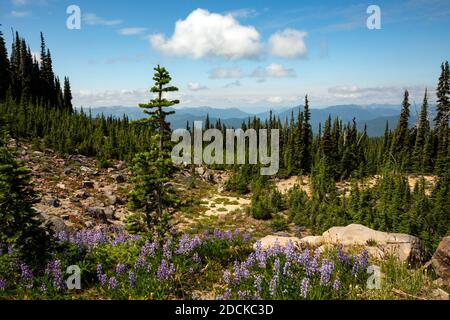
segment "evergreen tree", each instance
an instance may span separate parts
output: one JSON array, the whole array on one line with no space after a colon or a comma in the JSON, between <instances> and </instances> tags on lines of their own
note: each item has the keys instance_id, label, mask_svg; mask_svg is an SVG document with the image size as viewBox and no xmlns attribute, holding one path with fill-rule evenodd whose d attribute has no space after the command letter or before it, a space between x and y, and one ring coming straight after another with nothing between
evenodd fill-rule
<instances>
[{"instance_id":1,"label":"evergreen tree","mask_svg":"<svg viewBox=\"0 0 450 320\"><path fill-rule=\"evenodd\" d=\"M436 165L437 173L441 174L445 172L445 168L448 164L447 164L449 148L448 146L449 142L449 129L450 103L450 73L448 61L447 61L441 65L441 77L440 75L437 91L437 115L435 120L436 124L437 148L437 154Z\"/></svg>"},{"instance_id":2,"label":"evergreen tree","mask_svg":"<svg viewBox=\"0 0 450 320\"><path fill-rule=\"evenodd\" d=\"M415 170L419 172L423 172L424 168L424 163L423 159L424 155L424 150L426 138L430 130L430 124L428 118L428 98L427 91L426 89L423 102L421 108L420 114L417 126L415 142L414 151Z\"/></svg>"},{"instance_id":3,"label":"evergreen tree","mask_svg":"<svg viewBox=\"0 0 450 320\"><path fill-rule=\"evenodd\" d=\"M0 29L0 101L4 100L6 96L6 94L10 86L10 65L7 51L2 31Z\"/></svg>"},{"instance_id":4,"label":"evergreen tree","mask_svg":"<svg viewBox=\"0 0 450 320\"><path fill-rule=\"evenodd\" d=\"M399 120L392 140L391 149L391 153L393 157L394 157L398 164L403 164L403 160L408 157L409 141L409 130L408 123L410 114L409 93L407 90L404 94L404 99L402 104L402 108Z\"/></svg>"},{"instance_id":5,"label":"evergreen tree","mask_svg":"<svg viewBox=\"0 0 450 320\"><path fill-rule=\"evenodd\" d=\"M166 122L166 117L174 113L174 111L166 111L163 109L179 104L179 100L170 100L163 98L163 94L165 93L178 91L178 88L169 85L172 79L169 73L165 68L158 65L155 69L155 73L153 79L155 81L155 85L151 88L151 92L158 96L147 104L138 105L145 110L143 111L151 117L138 121L137 123L150 125L158 128L159 140L159 149L161 153L165 146L165 142L171 139L167 137L170 135L170 124ZM148 111L153 110L155 111Z\"/></svg>"},{"instance_id":6,"label":"evergreen tree","mask_svg":"<svg viewBox=\"0 0 450 320\"><path fill-rule=\"evenodd\" d=\"M64 81L64 94L63 98L64 104L64 109L70 112L73 112L72 98L72 94L70 84L69 78L65 76Z\"/></svg>"},{"instance_id":7,"label":"evergreen tree","mask_svg":"<svg viewBox=\"0 0 450 320\"><path fill-rule=\"evenodd\" d=\"M32 188L30 180L31 179L30 172L27 168L22 166L14 157L13 153L9 150L5 143L3 136L0 142L0 241L15 245L15 247L18 251L22 260L30 263L36 266L41 266L45 261L52 244L50 232L42 226L40 220L37 219L39 213L32 207L36 201L36 195Z\"/></svg>"},{"instance_id":8,"label":"evergreen tree","mask_svg":"<svg viewBox=\"0 0 450 320\"><path fill-rule=\"evenodd\" d=\"M302 151L302 168L305 173L309 173L311 171L312 155L313 134L312 129L310 122L311 118L311 113L309 108L309 104L308 95L305 98L304 113L303 111L302 142L303 146Z\"/></svg>"}]
</instances>

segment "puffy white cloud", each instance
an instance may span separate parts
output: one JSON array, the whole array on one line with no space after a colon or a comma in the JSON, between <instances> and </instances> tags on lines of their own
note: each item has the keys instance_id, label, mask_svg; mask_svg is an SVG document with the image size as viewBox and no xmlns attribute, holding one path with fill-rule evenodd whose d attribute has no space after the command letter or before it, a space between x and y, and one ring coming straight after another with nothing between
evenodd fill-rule
<instances>
[{"instance_id":1,"label":"puffy white cloud","mask_svg":"<svg viewBox=\"0 0 450 320\"><path fill-rule=\"evenodd\" d=\"M241 69L237 67L233 68L216 68L209 71L209 77L212 79L231 79L242 78L244 75Z\"/></svg>"},{"instance_id":2,"label":"puffy white cloud","mask_svg":"<svg viewBox=\"0 0 450 320\"><path fill-rule=\"evenodd\" d=\"M129 28L125 28L118 30L118 33L121 35L129 36L130 35L138 35L144 33L147 29L148 28L135 27L131 27Z\"/></svg>"},{"instance_id":3,"label":"puffy white cloud","mask_svg":"<svg viewBox=\"0 0 450 320\"><path fill-rule=\"evenodd\" d=\"M91 25L96 25L113 26L118 25L122 23L122 20L117 19L109 20L103 18L98 16L94 13L87 13L83 15L83 20L86 24Z\"/></svg>"},{"instance_id":4,"label":"puffy white cloud","mask_svg":"<svg viewBox=\"0 0 450 320\"><path fill-rule=\"evenodd\" d=\"M11 16L14 17L19 18L26 17L31 15L31 12L29 11L17 11L13 10L11 13Z\"/></svg>"},{"instance_id":5,"label":"puffy white cloud","mask_svg":"<svg viewBox=\"0 0 450 320\"><path fill-rule=\"evenodd\" d=\"M251 76L257 78L261 79L270 78L283 78L296 77L296 73L294 69L288 69L283 66L282 65L273 63L263 68L259 68L254 71Z\"/></svg>"},{"instance_id":6,"label":"puffy white cloud","mask_svg":"<svg viewBox=\"0 0 450 320\"><path fill-rule=\"evenodd\" d=\"M272 55L279 57L292 59L297 58L304 56L307 52L307 48L304 40L308 33L293 29L286 29L283 31L281 31L274 34L269 38L269 50Z\"/></svg>"},{"instance_id":7,"label":"puffy white cloud","mask_svg":"<svg viewBox=\"0 0 450 320\"><path fill-rule=\"evenodd\" d=\"M200 83L196 82L188 82L187 86L190 91L195 91L193 92L197 91L206 90L207 88L206 86L202 86Z\"/></svg>"},{"instance_id":8,"label":"puffy white cloud","mask_svg":"<svg viewBox=\"0 0 450 320\"><path fill-rule=\"evenodd\" d=\"M154 49L159 51L164 54L175 56L185 56L197 59L208 57L222 57L230 59L254 58L258 56L261 50L260 35L256 29L252 26L243 26L230 14L224 15L213 13L203 9L196 9L184 20L180 20L176 22L174 34L168 39L162 34L156 34L149 36L150 43Z\"/></svg>"}]
</instances>

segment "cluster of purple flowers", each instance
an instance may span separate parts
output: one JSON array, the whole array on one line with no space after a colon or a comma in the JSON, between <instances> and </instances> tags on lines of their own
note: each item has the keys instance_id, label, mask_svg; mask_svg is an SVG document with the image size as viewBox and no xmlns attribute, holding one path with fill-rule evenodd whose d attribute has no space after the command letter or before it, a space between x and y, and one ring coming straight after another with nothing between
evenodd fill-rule
<instances>
[{"instance_id":1,"label":"cluster of purple flowers","mask_svg":"<svg viewBox=\"0 0 450 320\"><path fill-rule=\"evenodd\" d=\"M147 240L142 247L139 255L135 264L135 269L143 268L145 267L147 262L146 261L148 257L153 257L155 253L159 246L158 242L159 241L155 240L151 242Z\"/></svg>"},{"instance_id":2,"label":"cluster of purple flowers","mask_svg":"<svg viewBox=\"0 0 450 320\"><path fill-rule=\"evenodd\" d=\"M369 263L368 258L368 252L369 251L365 250L360 254L362 255L355 255L353 256L353 260L352 275L356 276L359 272L365 272L366 269Z\"/></svg>"},{"instance_id":3,"label":"cluster of purple flowers","mask_svg":"<svg viewBox=\"0 0 450 320\"><path fill-rule=\"evenodd\" d=\"M248 232L244 232L242 235L241 232L238 228L234 232L230 231L227 231L223 232L216 228L213 233L213 237L217 240L224 240L232 242L233 241L240 239L245 243L247 243L251 240L251 236ZM205 239L209 239L210 238L208 230L204 232Z\"/></svg>"},{"instance_id":4,"label":"cluster of purple flowers","mask_svg":"<svg viewBox=\"0 0 450 320\"><path fill-rule=\"evenodd\" d=\"M106 285L107 281L107 276L104 272L103 274L103 269L101 264L98 264L97 267L97 278L101 285L104 286Z\"/></svg>"},{"instance_id":5,"label":"cluster of purple flowers","mask_svg":"<svg viewBox=\"0 0 450 320\"><path fill-rule=\"evenodd\" d=\"M53 287L57 290L63 290L64 288L64 284L63 275L61 269L61 261L59 260L55 260L50 262L49 262L46 268L45 272L48 277L53 280Z\"/></svg>"},{"instance_id":6,"label":"cluster of purple flowers","mask_svg":"<svg viewBox=\"0 0 450 320\"><path fill-rule=\"evenodd\" d=\"M5 279L1 278L0 279L0 291L4 291L6 289L7 283Z\"/></svg>"},{"instance_id":7,"label":"cluster of purple flowers","mask_svg":"<svg viewBox=\"0 0 450 320\"><path fill-rule=\"evenodd\" d=\"M332 274L334 270L334 262L327 259L323 259L322 262L320 270L320 284L323 285L327 285L330 281Z\"/></svg>"},{"instance_id":8,"label":"cluster of purple flowers","mask_svg":"<svg viewBox=\"0 0 450 320\"><path fill-rule=\"evenodd\" d=\"M116 269L115 270L118 275L122 275L126 272L125 271L126 268L124 264L119 263L116 265Z\"/></svg>"},{"instance_id":9,"label":"cluster of purple flowers","mask_svg":"<svg viewBox=\"0 0 450 320\"><path fill-rule=\"evenodd\" d=\"M300 295L304 298L306 299L308 294L309 288L309 278L306 278L306 277L302 279L300 287Z\"/></svg>"},{"instance_id":10,"label":"cluster of purple flowers","mask_svg":"<svg viewBox=\"0 0 450 320\"><path fill-rule=\"evenodd\" d=\"M194 249L202 244L202 240L197 236L191 239L188 234L184 234L181 238L179 242L178 247L176 250L177 255L178 254L184 254L192 252Z\"/></svg>"},{"instance_id":11,"label":"cluster of purple flowers","mask_svg":"<svg viewBox=\"0 0 450 320\"><path fill-rule=\"evenodd\" d=\"M169 264L169 263L167 260L163 259L157 271L157 278L160 280L168 280L175 272L175 268L173 263Z\"/></svg>"}]
</instances>

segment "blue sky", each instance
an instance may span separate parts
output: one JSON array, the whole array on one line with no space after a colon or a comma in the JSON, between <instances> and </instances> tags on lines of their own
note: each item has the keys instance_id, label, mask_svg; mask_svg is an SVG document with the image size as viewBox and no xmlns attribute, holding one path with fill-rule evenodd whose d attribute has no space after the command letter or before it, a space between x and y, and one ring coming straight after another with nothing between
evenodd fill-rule
<instances>
[{"instance_id":1,"label":"blue sky","mask_svg":"<svg viewBox=\"0 0 450 320\"><path fill-rule=\"evenodd\" d=\"M11 27L27 39L33 51L39 52L39 32L43 31L52 53L56 74L70 76L76 105L91 106L108 106L117 105L134 106L151 98L147 91L151 84L152 68L158 63L167 67L181 91L175 96L183 101L181 106L237 107L248 111L291 106L301 104L305 94L309 94L312 105L317 107L344 103L401 103L403 89L410 89L412 100L420 104L425 87L434 93L442 61L450 59L450 2L445 0L357 1L201 1L174 0L162 2L130 0L126 1L0 0L0 19L7 43L11 44ZM82 13L81 30L70 30L66 28L67 7L73 4L78 5ZM369 30L366 25L367 9L373 3L381 8L381 30Z\"/></svg>"}]
</instances>

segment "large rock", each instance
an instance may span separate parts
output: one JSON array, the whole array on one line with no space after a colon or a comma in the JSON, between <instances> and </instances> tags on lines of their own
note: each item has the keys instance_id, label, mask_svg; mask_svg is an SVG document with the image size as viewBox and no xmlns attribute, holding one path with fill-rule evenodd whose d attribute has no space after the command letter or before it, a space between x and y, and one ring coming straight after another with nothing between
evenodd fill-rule
<instances>
[{"instance_id":1,"label":"large rock","mask_svg":"<svg viewBox=\"0 0 450 320\"><path fill-rule=\"evenodd\" d=\"M346 227L334 227L325 232L322 236L309 236L301 239L296 237L286 237L271 235L265 237L260 240L263 250L272 247L277 243L283 248L290 240L295 246L319 248L323 250L338 245L342 245L347 248L357 246L365 247L373 258L382 259L388 255L392 255L402 262L421 262L426 261L427 256L422 241L416 237L405 234L393 233L389 233L373 230L361 225L352 224Z\"/></svg>"},{"instance_id":2,"label":"large rock","mask_svg":"<svg viewBox=\"0 0 450 320\"><path fill-rule=\"evenodd\" d=\"M120 174L114 174L116 175L112 175L112 179L117 183L119 184L127 182L126 181L126 179L124 175Z\"/></svg>"},{"instance_id":3,"label":"large rock","mask_svg":"<svg viewBox=\"0 0 450 320\"><path fill-rule=\"evenodd\" d=\"M49 226L53 231L53 232L57 234L64 231L69 231L70 229L62 218L54 216L49 216L45 224Z\"/></svg>"},{"instance_id":4,"label":"large rock","mask_svg":"<svg viewBox=\"0 0 450 320\"><path fill-rule=\"evenodd\" d=\"M86 208L86 213L90 215L91 217L104 223L107 223L107 216L104 208L96 207L90 207Z\"/></svg>"},{"instance_id":5,"label":"large rock","mask_svg":"<svg viewBox=\"0 0 450 320\"><path fill-rule=\"evenodd\" d=\"M450 287L450 236L443 239L440 243L437 249L432 258L432 263L436 272L436 274L442 278L444 285L445 285Z\"/></svg>"},{"instance_id":6,"label":"large rock","mask_svg":"<svg viewBox=\"0 0 450 320\"><path fill-rule=\"evenodd\" d=\"M379 253L381 251L386 255L391 254L403 262L422 262L426 260L426 254L423 242L418 238L410 235L397 233L389 233L373 230L362 225L354 224L345 227L334 227L330 229L323 234L323 239L325 243L336 244L340 244L344 246L361 246L376 247L381 250L375 250Z\"/></svg>"}]
</instances>

